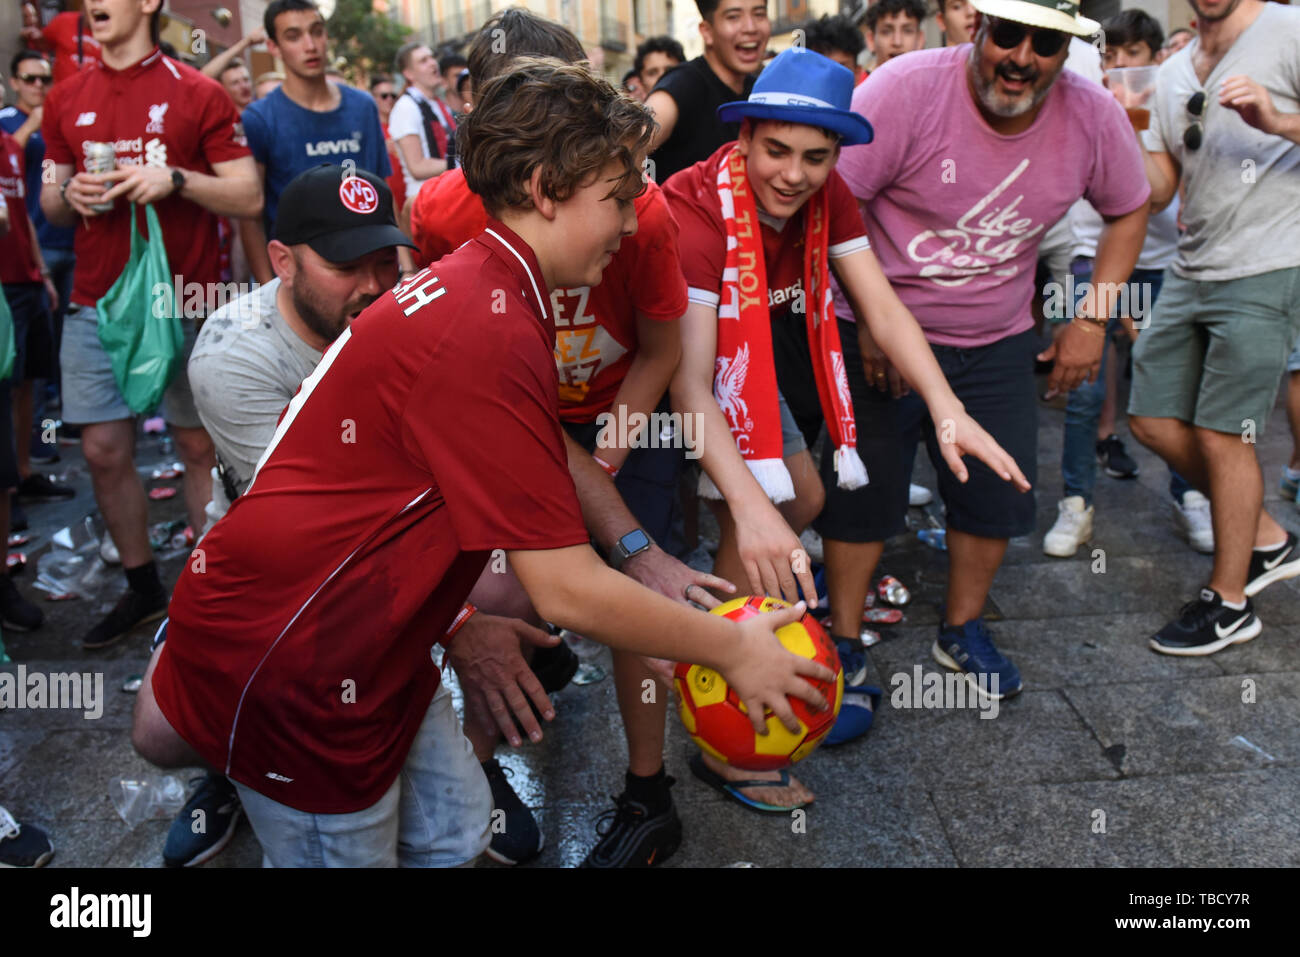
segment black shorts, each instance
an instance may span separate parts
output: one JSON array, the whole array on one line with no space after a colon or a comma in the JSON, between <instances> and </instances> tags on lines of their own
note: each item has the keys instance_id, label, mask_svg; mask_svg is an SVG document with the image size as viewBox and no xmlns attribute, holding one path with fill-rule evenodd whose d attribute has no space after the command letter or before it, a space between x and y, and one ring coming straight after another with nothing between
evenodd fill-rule
<instances>
[{"instance_id":1,"label":"black shorts","mask_svg":"<svg viewBox=\"0 0 1300 957\"><path fill-rule=\"evenodd\" d=\"M1038 404L1034 376L1034 357L1038 347L1033 331L1026 331L981 347L967 348L932 346L937 362L966 412L1013 457L1031 484L1036 483ZM911 462L922 434L938 477L939 492L945 504L947 526L980 537L1007 539L1033 532L1035 524L1035 497L1033 491L1023 493L975 458L965 458L970 477L965 484L958 482L940 454L935 426L921 397L913 392L895 402L905 462Z\"/></svg>"},{"instance_id":2,"label":"black shorts","mask_svg":"<svg viewBox=\"0 0 1300 957\"><path fill-rule=\"evenodd\" d=\"M679 477L685 461L685 450L681 448L632 448L614 480L615 486L628 508L646 532L665 552L674 553L673 533ZM595 451L600 428L597 423L576 423L562 422L563 426L573 440L590 452ZM658 411L668 412L668 404L662 403Z\"/></svg>"},{"instance_id":3,"label":"black shorts","mask_svg":"<svg viewBox=\"0 0 1300 957\"><path fill-rule=\"evenodd\" d=\"M48 309L43 284L35 283L4 284L3 290L13 317L15 358L11 381L16 384L28 379L50 379L56 377L53 319Z\"/></svg>"},{"instance_id":4,"label":"black shorts","mask_svg":"<svg viewBox=\"0 0 1300 957\"><path fill-rule=\"evenodd\" d=\"M825 539L857 543L882 541L904 531L908 497L895 413L889 397L867 383L862 366L855 324L839 319L839 330L847 377L854 408L858 453L867 469L868 485L855 490L839 489L833 465L834 448L829 440L824 444L819 466L826 497L824 509L812 525ZM772 321L773 350L779 389L810 448L814 445L825 423L813 371L804 316L789 313Z\"/></svg>"}]
</instances>

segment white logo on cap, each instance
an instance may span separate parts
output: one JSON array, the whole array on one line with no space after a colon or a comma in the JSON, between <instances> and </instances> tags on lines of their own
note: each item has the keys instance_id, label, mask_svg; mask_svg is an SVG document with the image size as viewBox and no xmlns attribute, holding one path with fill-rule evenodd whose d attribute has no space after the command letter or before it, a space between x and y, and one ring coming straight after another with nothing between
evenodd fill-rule
<instances>
[{"instance_id":1,"label":"white logo on cap","mask_svg":"<svg viewBox=\"0 0 1300 957\"><path fill-rule=\"evenodd\" d=\"M374 212L379 206L379 195L373 185L363 178L358 176L352 176L344 179L340 186L340 197L343 204L346 208L359 214L368 214Z\"/></svg>"}]
</instances>

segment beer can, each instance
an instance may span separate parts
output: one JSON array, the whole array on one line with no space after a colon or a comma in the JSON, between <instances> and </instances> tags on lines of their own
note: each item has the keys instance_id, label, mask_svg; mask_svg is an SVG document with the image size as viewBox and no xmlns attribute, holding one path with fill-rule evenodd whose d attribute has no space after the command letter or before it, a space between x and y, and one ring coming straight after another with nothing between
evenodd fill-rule
<instances>
[{"instance_id":1,"label":"beer can","mask_svg":"<svg viewBox=\"0 0 1300 957\"><path fill-rule=\"evenodd\" d=\"M83 146L86 172L100 175L116 169L115 150L113 143L85 142ZM90 204L90 208L98 212L107 212L112 210L113 202Z\"/></svg>"},{"instance_id":2,"label":"beer can","mask_svg":"<svg viewBox=\"0 0 1300 957\"><path fill-rule=\"evenodd\" d=\"M878 593L881 599L893 606L900 607L910 602L911 597L909 591L898 579L887 575L881 579L878 585Z\"/></svg>"}]
</instances>

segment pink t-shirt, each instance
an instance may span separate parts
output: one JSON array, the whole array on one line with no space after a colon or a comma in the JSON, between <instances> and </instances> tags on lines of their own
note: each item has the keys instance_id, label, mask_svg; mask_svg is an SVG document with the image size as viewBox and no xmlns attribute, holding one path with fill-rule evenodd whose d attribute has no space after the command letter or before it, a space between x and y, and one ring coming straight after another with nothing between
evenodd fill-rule
<instances>
[{"instance_id":1,"label":"pink t-shirt","mask_svg":"<svg viewBox=\"0 0 1300 957\"><path fill-rule=\"evenodd\" d=\"M836 168L860 203L870 240L896 293L914 314L932 345L978 347L1029 329L1037 249L1043 235L1082 195L1104 216L1126 215L1147 200L1150 191L1135 137L1123 109L1105 89L1064 70L1054 83L1031 128L1013 137L996 134L982 118L968 88L965 73L970 44L896 57L874 72L852 95L852 109L868 118L876 131L872 144L845 148ZM837 290L837 315L851 315L846 299Z\"/></svg>"}]
</instances>

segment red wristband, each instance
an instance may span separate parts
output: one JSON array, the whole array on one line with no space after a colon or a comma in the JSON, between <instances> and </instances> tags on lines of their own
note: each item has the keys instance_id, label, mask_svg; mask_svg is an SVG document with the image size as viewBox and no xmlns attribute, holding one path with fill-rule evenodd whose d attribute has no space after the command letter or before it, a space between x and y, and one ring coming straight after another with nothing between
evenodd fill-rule
<instances>
[{"instance_id":1,"label":"red wristband","mask_svg":"<svg viewBox=\"0 0 1300 957\"><path fill-rule=\"evenodd\" d=\"M598 465L612 478L616 476L619 470L604 460L600 456L593 454L593 458Z\"/></svg>"},{"instance_id":2,"label":"red wristband","mask_svg":"<svg viewBox=\"0 0 1300 957\"><path fill-rule=\"evenodd\" d=\"M477 612L477 608L471 603L467 601L466 602L444 634L444 638L451 638L460 630L471 616Z\"/></svg>"}]
</instances>

